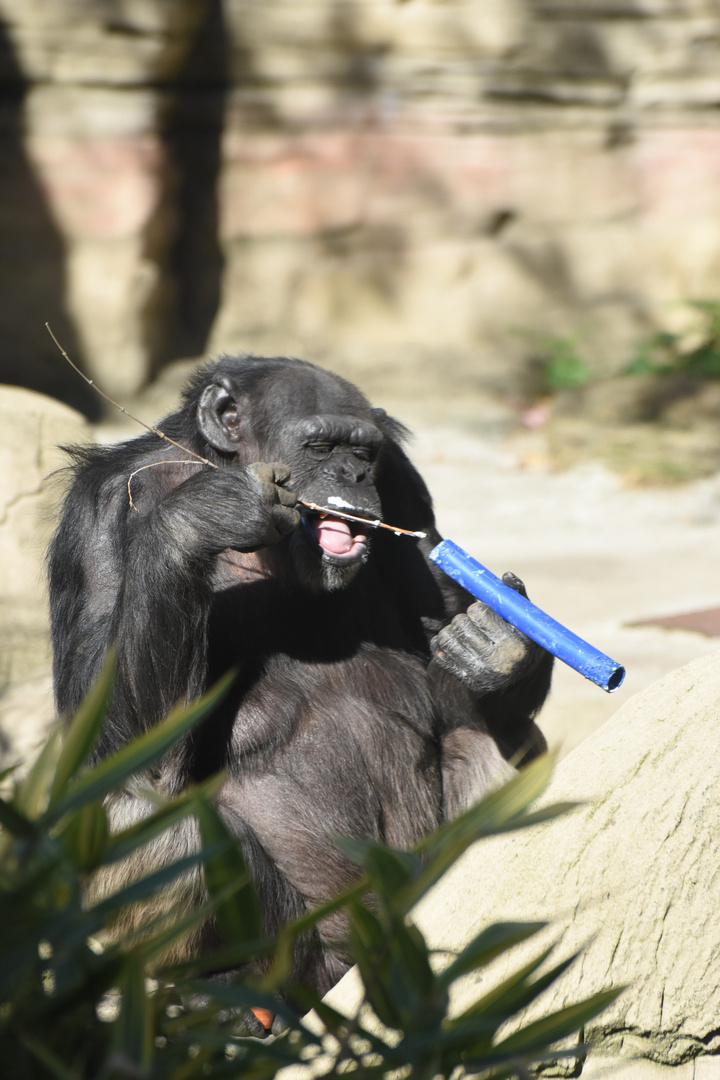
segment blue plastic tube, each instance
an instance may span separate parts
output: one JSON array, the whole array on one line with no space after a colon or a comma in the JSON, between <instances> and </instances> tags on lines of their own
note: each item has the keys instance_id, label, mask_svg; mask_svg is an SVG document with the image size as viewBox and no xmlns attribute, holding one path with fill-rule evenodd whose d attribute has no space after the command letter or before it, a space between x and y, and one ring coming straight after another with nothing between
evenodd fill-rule
<instances>
[{"instance_id":1,"label":"blue plastic tube","mask_svg":"<svg viewBox=\"0 0 720 1080\"><path fill-rule=\"evenodd\" d=\"M450 540L444 540L430 552L430 558L447 574L478 599L483 601L506 620L559 659L608 692L612 692L620 686L625 676L625 668L567 629L502 581Z\"/></svg>"}]
</instances>

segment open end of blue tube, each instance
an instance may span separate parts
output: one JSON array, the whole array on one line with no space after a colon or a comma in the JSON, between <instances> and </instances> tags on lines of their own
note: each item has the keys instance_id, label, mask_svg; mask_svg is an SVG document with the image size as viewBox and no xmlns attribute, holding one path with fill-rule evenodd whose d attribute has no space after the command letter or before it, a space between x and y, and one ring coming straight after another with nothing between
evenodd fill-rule
<instances>
[{"instance_id":1,"label":"open end of blue tube","mask_svg":"<svg viewBox=\"0 0 720 1080\"><path fill-rule=\"evenodd\" d=\"M612 692L619 688L623 681L626 673L624 667L618 667L609 678L606 688L608 692Z\"/></svg>"}]
</instances>

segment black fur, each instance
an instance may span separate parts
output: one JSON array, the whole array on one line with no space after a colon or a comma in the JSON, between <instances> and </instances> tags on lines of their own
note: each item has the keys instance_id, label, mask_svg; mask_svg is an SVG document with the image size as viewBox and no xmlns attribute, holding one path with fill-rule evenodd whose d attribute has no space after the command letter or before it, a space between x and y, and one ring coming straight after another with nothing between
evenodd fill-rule
<instances>
[{"instance_id":1,"label":"black fur","mask_svg":"<svg viewBox=\"0 0 720 1080\"><path fill-rule=\"evenodd\" d=\"M467 609L471 598L427 559L438 539L428 490L401 447L404 429L347 382L302 361L241 356L207 366L191 380L181 408L159 425L166 434L220 467L203 466L150 433L114 447L77 451L74 480L49 554L55 685L58 710L72 711L85 695L113 641L118 649L117 688L97 754L107 755L163 717L178 700L192 700L233 664L239 673L227 702L150 779L169 794L224 767L228 775L218 802L252 866L268 931L350 882L356 871L333 843L333 834L371 836L403 847L479 797L508 759L534 755L545 744L533 720L549 689L551 659L480 604ZM326 506L352 505L360 515L428 533L423 541L370 530L365 541L346 537L350 552L328 551L333 527L296 507L296 498ZM295 974L323 993L346 969L349 961L338 916L298 952ZM127 790L112 805L116 825L146 813L143 800ZM195 841L176 831L155 859L168 859Z\"/></svg>"}]
</instances>

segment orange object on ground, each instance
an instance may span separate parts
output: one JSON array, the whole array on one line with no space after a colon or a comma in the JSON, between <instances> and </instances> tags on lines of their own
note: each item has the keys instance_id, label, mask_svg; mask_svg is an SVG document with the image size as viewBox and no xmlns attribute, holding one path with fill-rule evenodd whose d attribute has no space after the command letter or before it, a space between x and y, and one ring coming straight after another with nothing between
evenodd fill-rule
<instances>
[{"instance_id":1,"label":"orange object on ground","mask_svg":"<svg viewBox=\"0 0 720 1080\"><path fill-rule=\"evenodd\" d=\"M251 1011L264 1027L266 1031L271 1031L274 1018L274 1014L269 1010L258 1007L253 1007Z\"/></svg>"}]
</instances>

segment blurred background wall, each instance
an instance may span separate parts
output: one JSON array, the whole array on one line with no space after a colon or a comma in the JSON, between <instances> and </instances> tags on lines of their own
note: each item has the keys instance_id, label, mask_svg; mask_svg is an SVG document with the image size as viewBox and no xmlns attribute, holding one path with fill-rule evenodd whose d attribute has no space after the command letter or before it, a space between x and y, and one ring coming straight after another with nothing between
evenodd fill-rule
<instances>
[{"instance_id":1,"label":"blurred background wall","mask_svg":"<svg viewBox=\"0 0 720 1080\"><path fill-rule=\"evenodd\" d=\"M242 349L278 351L317 360L383 390L461 401L474 390L530 401L539 395L549 342L575 341L593 372L612 377L626 365L639 341L687 321L686 299L720 297L720 4L713 0L0 0L0 380L45 391L91 414L99 405L61 361L43 326L47 319L74 357L112 394L127 401L174 359Z\"/></svg>"}]
</instances>

